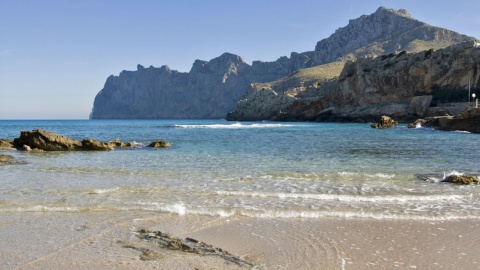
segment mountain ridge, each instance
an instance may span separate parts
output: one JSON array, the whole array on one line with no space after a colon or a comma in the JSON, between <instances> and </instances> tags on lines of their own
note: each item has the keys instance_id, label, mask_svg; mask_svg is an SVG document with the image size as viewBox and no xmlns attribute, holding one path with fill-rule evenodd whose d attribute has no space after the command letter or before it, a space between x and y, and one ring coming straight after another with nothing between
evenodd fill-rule
<instances>
[{"instance_id":1,"label":"mountain ridge","mask_svg":"<svg viewBox=\"0 0 480 270\"><path fill-rule=\"evenodd\" d=\"M222 118L235 108L238 101L251 91L251 83L264 83L279 80L301 69L310 68L336 61L343 61L375 55L410 46L411 51L415 51L415 41L419 44L437 42L443 46L473 38L442 28L434 27L427 31L415 32L411 27L432 27L414 19L404 10L398 11L381 7L374 13L351 20L347 26L338 29L329 38L319 41L314 51L300 53L292 52L290 57L281 57L272 62L253 61L251 66L239 56L228 52L208 61L196 60L189 72L179 72L171 69L166 65L156 68L151 66L147 69L138 64L136 71L123 71L117 76L109 76L103 88L95 98L91 115L91 119L135 119ZM393 29L404 34L396 39L385 39ZM372 26L366 29L366 25Z\"/></svg>"}]
</instances>

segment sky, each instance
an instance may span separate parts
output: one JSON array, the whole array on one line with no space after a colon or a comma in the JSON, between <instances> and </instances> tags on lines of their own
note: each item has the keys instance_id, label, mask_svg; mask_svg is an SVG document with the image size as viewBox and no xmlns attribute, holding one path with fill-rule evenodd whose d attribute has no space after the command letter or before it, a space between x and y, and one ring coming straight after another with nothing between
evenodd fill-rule
<instances>
[{"instance_id":1,"label":"sky","mask_svg":"<svg viewBox=\"0 0 480 270\"><path fill-rule=\"evenodd\" d=\"M103 87L108 75L118 75L123 70L137 70L137 63L146 67L167 65L174 70L188 72L196 59L209 61L225 52L240 55L249 65L254 60L273 61L292 52L312 51L318 41L327 38L339 28L347 25L349 20L374 13L380 6L396 9L406 9L415 19L480 39L480 1L412 0L370 0L366 1L350 0L244 0L240 1L218 0L17 0L0 0L0 120L33 119L88 119L96 95Z\"/></svg>"}]
</instances>

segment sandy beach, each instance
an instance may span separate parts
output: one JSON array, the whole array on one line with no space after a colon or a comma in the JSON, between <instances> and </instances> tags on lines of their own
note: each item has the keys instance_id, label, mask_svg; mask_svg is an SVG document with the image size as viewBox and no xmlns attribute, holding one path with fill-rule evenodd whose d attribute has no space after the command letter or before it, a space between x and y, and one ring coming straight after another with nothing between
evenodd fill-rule
<instances>
[{"instance_id":1,"label":"sandy beach","mask_svg":"<svg viewBox=\"0 0 480 270\"><path fill-rule=\"evenodd\" d=\"M313 219L258 219L242 217L219 217L192 215L165 214L153 212L118 212L60 213L14 213L3 214L0 230L1 245L0 258L4 269L250 269L259 269L480 269L478 232L480 225L480 220L442 221L419 221L329 218ZM164 232L182 239L189 237L222 249L252 264L253 266L236 264L219 256L202 255L163 248L152 242L139 238L137 232L141 229Z\"/></svg>"}]
</instances>

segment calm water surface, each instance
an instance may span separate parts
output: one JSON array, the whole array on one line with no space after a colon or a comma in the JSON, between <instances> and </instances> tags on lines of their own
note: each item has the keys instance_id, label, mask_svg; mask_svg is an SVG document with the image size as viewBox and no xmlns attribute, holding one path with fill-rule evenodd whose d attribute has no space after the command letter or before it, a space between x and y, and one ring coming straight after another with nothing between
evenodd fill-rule
<instances>
[{"instance_id":1,"label":"calm water surface","mask_svg":"<svg viewBox=\"0 0 480 270\"><path fill-rule=\"evenodd\" d=\"M442 132L427 128L410 129L401 126L386 130L371 129L368 124L295 123L257 122L253 123L212 120L81 120L77 121L0 121L0 138L14 138L19 136L19 131L40 128L78 139L93 138L105 141L116 139L139 142L140 147L103 152L86 152L30 153L17 151L7 152L27 164L16 166L0 166L0 212L22 212L133 211L140 209L156 212L171 212L181 214L201 214L225 216L240 215L256 217L304 218L329 217L351 217L436 220L480 218L480 186L461 186L439 183L445 174L460 173L480 175L480 135L460 132ZM171 143L173 147L166 149L152 149L143 146L159 138Z\"/></svg>"}]
</instances>

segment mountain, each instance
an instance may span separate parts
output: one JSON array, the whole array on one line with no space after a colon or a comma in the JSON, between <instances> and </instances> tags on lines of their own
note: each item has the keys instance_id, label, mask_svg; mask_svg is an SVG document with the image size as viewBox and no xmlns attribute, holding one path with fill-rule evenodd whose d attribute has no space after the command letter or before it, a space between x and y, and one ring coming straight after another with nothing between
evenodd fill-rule
<instances>
[{"instance_id":1,"label":"mountain","mask_svg":"<svg viewBox=\"0 0 480 270\"><path fill-rule=\"evenodd\" d=\"M299 53L291 53L290 57L282 57L272 62L254 61L250 66L238 55L226 53L209 61L196 60L189 72L185 73L172 70L166 65L159 68L138 66L136 71L123 71L117 76L110 76L102 89L95 98L91 115L91 119L125 119L224 118L229 111L234 110L238 101L253 90L251 85L255 83L264 83L276 81L294 74L311 74L308 76L319 83L340 75L338 65L343 65L344 61L357 59L359 57L371 57L403 50L410 52L415 52L430 48L436 49L464 41L474 39L455 32L425 24L414 19L404 10L394 10L380 7L375 13L351 20L347 26L339 29L328 38L318 42L314 51ZM333 65L338 67L332 72L321 72L315 78L317 67L335 61L341 62Z\"/></svg>"},{"instance_id":2,"label":"mountain","mask_svg":"<svg viewBox=\"0 0 480 270\"><path fill-rule=\"evenodd\" d=\"M480 45L475 41L467 41L437 50L432 49L416 53L401 52L369 58L362 58L346 62L338 78L320 81L308 77L300 83L292 85L288 81L298 79L305 70L292 75L285 79L274 82L254 85L249 94L237 103L236 109L227 115L227 120L321 121L373 122L383 115L387 115L401 121L409 121L419 117L443 115L454 115L469 106L468 97L473 93L480 94ZM328 67L318 66L310 69L325 69ZM471 87L471 93L467 89Z\"/></svg>"}]
</instances>

